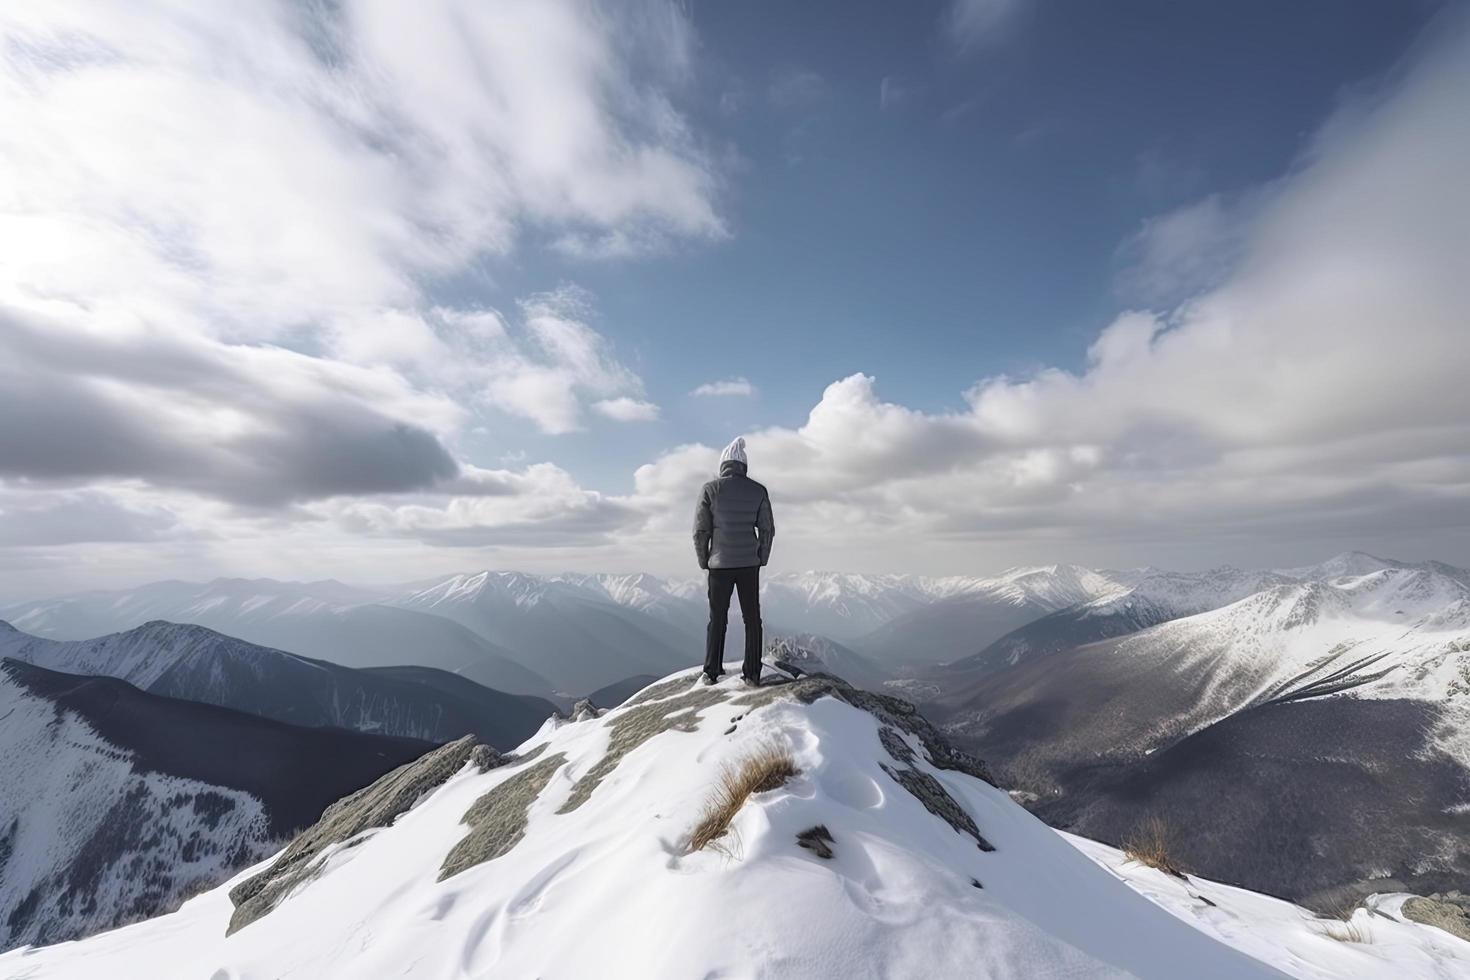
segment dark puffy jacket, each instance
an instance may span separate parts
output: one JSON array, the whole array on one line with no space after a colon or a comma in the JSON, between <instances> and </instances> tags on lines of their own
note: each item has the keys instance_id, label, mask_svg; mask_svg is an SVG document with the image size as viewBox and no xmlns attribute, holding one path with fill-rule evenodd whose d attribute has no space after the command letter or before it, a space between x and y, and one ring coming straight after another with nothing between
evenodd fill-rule
<instances>
[{"instance_id":1,"label":"dark puffy jacket","mask_svg":"<svg viewBox=\"0 0 1470 980\"><path fill-rule=\"evenodd\" d=\"M696 555L701 568L740 568L766 565L769 559L774 532L774 523L768 492L763 485L746 477L746 464L733 460L728 460L721 464L720 477L703 485L695 513L694 536Z\"/></svg>"}]
</instances>

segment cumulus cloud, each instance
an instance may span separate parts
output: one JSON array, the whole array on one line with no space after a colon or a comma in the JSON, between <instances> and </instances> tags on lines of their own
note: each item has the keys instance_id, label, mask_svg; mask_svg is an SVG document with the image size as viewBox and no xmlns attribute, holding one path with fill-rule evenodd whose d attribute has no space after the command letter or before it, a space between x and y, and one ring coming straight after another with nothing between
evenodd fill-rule
<instances>
[{"instance_id":1,"label":"cumulus cloud","mask_svg":"<svg viewBox=\"0 0 1470 980\"><path fill-rule=\"evenodd\" d=\"M744 377L737 376L731 378L704 383L698 386L690 392L691 396L698 397L704 397L753 396L756 392L755 386Z\"/></svg>"},{"instance_id":2,"label":"cumulus cloud","mask_svg":"<svg viewBox=\"0 0 1470 980\"><path fill-rule=\"evenodd\" d=\"M1465 524L1470 517L1470 403L1464 395L1470 362L1463 310L1470 309L1470 196L1462 175L1470 165L1470 121L1459 108L1470 89L1470 37L1462 29L1426 56L1388 96L1331 121L1289 177L1264 196L1225 279L1165 311L1128 311L1098 334L1080 371L1047 368L1028 376L984 378L967 393L963 409L925 413L881 398L873 378L858 374L830 385L801 427L764 429L747 436L753 475L770 480L790 546L816 556L926 555L984 540L1036 556L1060 545L1072 553L1126 540L1135 548L1173 541L1192 553L1219 552L1230 540L1371 540ZM636 490L653 526L669 532L677 522L665 516L706 479L716 450L702 445L679 447L636 472ZM1203 234L1171 234L1169 263L1189 273L1192 248L1219 256L1212 216Z\"/></svg>"}]
</instances>

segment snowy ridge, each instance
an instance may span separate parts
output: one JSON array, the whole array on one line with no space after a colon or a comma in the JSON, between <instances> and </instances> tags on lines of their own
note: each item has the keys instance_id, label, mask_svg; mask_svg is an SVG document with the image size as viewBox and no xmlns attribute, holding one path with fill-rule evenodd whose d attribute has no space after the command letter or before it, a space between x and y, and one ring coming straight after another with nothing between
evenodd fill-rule
<instances>
[{"instance_id":1,"label":"snowy ridge","mask_svg":"<svg viewBox=\"0 0 1470 980\"><path fill-rule=\"evenodd\" d=\"M114 976L319 978L381 976L583 977L591 965L609 977L931 978L952 976L1197 978L1435 976L1468 963L1470 948L1424 926L1397 922L1393 938L1423 955L1387 966L1377 950L1358 951L1313 931L1301 909L1215 886L1222 915L1212 923L1193 922L1057 835L986 782L935 764L926 743L839 697L787 700L770 691L758 698L732 684L696 689L692 671L653 686L622 709L545 729L522 748L526 760L483 774L470 764L396 820L324 855L319 870L270 911L225 938L233 910L228 884L188 902L179 912L71 945L0 956L0 971L21 968L29 978ZM747 799L719 847L690 852L686 842L719 771L771 746L788 750L799 772L782 786ZM467 837L466 814L489 807L519 827L480 860L440 881L440 869ZM908 770L974 820L993 852L940 817L894 774ZM678 723L606 762L620 730L659 720ZM1276 933L1242 938L1221 922L1239 907L1241 916L1286 920ZM829 832L830 859L799 847L796 835L817 825Z\"/></svg>"},{"instance_id":2,"label":"snowy ridge","mask_svg":"<svg viewBox=\"0 0 1470 980\"><path fill-rule=\"evenodd\" d=\"M287 652L264 649L195 625L153 621L128 631L81 641L54 641L31 636L0 622L0 657L10 657L71 674L111 676L148 690L171 671L195 657L215 668L215 680L224 681L219 671L227 661L235 661L258 673L269 659L280 658L302 666L310 663ZM195 700L210 700L202 695Z\"/></svg>"},{"instance_id":3,"label":"snowy ridge","mask_svg":"<svg viewBox=\"0 0 1470 980\"><path fill-rule=\"evenodd\" d=\"M113 677L151 693L235 709L292 724L336 727L442 742L472 731L491 744L506 747L526 737L554 707L549 701L510 695L426 667L360 671L256 645L195 625L154 621L128 631L87 640L61 641L30 636L0 622L0 655L68 674Z\"/></svg>"},{"instance_id":4,"label":"snowy ridge","mask_svg":"<svg viewBox=\"0 0 1470 980\"><path fill-rule=\"evenodd\" d=\"M1122 641L1118 652L1125 657L1146 647L1168 647L1181 652L1174 662L1183 670L1195 664L1206 670L1250 676L1258 687L1246 704L1265 698L1316 696L1350 689L1354 696L1444 701L1470 673L1470 626L1456 613L1470 603L1470 587L1437 573L1411 568L1390 568L1359 575L1346 575L1330 582L1312 581L1272 587L1221 609L1167 623Z\"/></svg>"},{"instance_id":5,"label":"snowy ridge","mask_svg":"<svg viewBox=\"0 0 1470 980\"><path fill-rule=\"evenodd\" d=\"M5 608L4 616L16 627L32 634L78 640L156 620L183 622L230 620L257 622L282 617L302 617L340 610L371 601L378 596L374 590L359 589L331 580L308 583L222 578L206 583L171 581L153 583L134 590L105 593L93 592Z\"/></svg>"}]
</instances>

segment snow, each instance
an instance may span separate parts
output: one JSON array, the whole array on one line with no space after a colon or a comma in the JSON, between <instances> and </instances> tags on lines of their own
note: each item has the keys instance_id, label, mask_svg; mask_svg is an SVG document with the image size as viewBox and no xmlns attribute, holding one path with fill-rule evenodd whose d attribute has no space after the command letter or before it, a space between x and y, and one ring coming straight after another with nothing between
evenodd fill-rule
<instances>
[{"instance_id":1,"label":"snow","mask_svg":"<svg viewBox=\"0 0 1470 980\"><path fill-rule=\"evenodd\" d=\"M1168 621L1120 639L1112 655L1132 670L1156 669L1203 681L1196 706L1180 709L1176 719L1193 732L1246 707L1274 699L1324 696L1346 692L1361 698L1407 698L1446 705L1447 720L1464 719L1466 705L1459 703L1470 691L1470 623L1457 612L1470 604L1470 588L1451 576L1415 567L1393 567L1319 580L1284 580L1226 605ZM1439 749L1470 766L1470 741L1462 724L1446 723L1434 734ZM1173 742L1179 735L1175 725L1158 734Z\"/></svg>"},{"instance_id":2,"label":"snow","mask_svg":"<svg viewBox=\"0 0 1470 980\"><path fill-rule=\"evenodd\" d=\"M1202 932L1296 976L1305 978L1374 977L1433 980L1470 976L1470 945L1445 932L1403 919L1400 908L1407 895L1373 895L1345 921L1325 919L1283 900L1195 877L1183 880L1132 861L1113 847L1062 832L1060 836L1139 893Z\"/></svg>"},{"instance_id":3,"label":"snow","mask_svg":"<svg viewBox=\"0 0 1470 980\"><path fill-rule=\"evenodd\" d=\"M1451 976L1427 967L1470 968L1470 947L1418 924L1383 923L1384 947L1367 955L1312 936L1300 908L1199 882L1222 898L1219 915L1201 916L1163 884L1111 865L1107 854L1070 844L996 789L967 775L920 764L971 814L996 850L988 854L929 811L887 774L876 718L833 698L750 709L734 703L744 691L726 681L726 699L702 710L696 732L663 732L628 754L579 809L556 813L575 781L603 756L618 709L596 719L545 727L522 748L545 744L542 760L563 752L568 761L529 809L526 836L506 855L438 883L439 864L468 829L459 822L474 800L518 770L514 766L481 774L469 766L388 827L334 851L323 872L272 912L227 939L228 884L192 900L176 913L71 944L0 955L0 974L38 978L144 977L319 978L344 977L751 977L790 978L1074 977L1243 978L1273 976ZM721 768L771 744L789 748L801 774L779 789L750 798L719 848L686 854L685 841ZM817 823L831 830L836 857L826 862L795 846L795 834Z\"/></svg>"}]
</instances>

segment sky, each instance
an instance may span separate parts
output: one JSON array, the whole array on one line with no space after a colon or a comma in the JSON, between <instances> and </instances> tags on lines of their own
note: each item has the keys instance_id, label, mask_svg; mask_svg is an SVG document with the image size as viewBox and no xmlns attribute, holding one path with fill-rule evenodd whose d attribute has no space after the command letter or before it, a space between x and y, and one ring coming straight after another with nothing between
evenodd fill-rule
<instances>
[{"instance_id":1,"label":"sky","mask_svg":"<svg viewBox=\"0 0 1470 980\"><path fill-rule=\"evenodd\" d=\"M1470 566L1470 8L1452 0L1201 4L1040 0L764 3L557 0L270 2L248 4L21 2L0 8L0 598L218 575L384 582L470 569L695 571L689 529L695 497L727 441L742 434L777 515L773 568L965 574L1062 561L1104 566L1300 565L1348 549Z\"/></svg>"}]
</instances>

